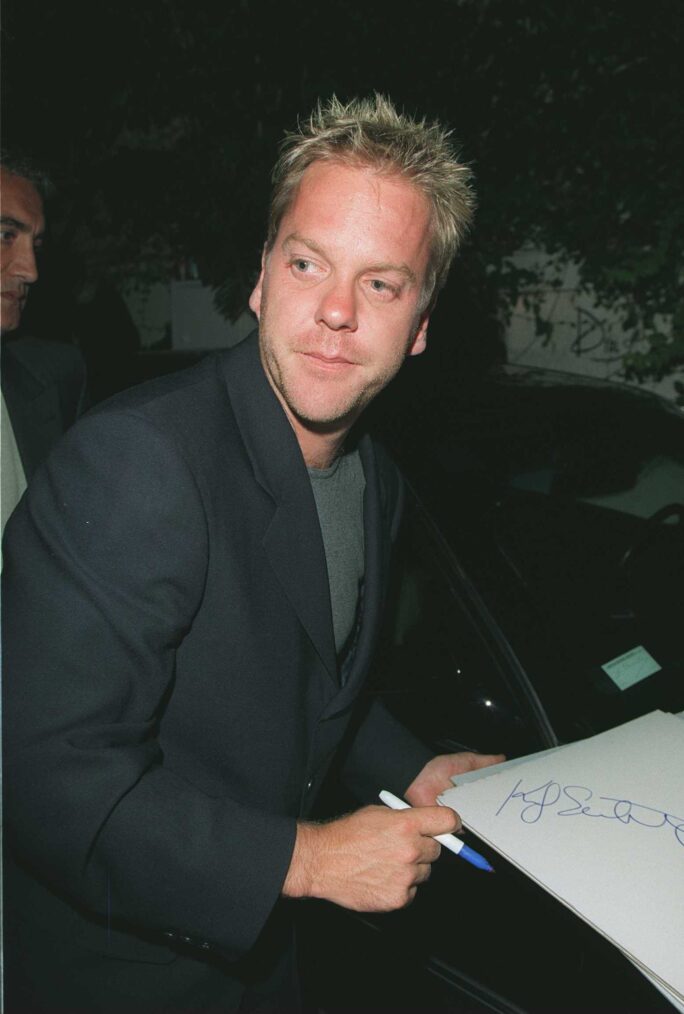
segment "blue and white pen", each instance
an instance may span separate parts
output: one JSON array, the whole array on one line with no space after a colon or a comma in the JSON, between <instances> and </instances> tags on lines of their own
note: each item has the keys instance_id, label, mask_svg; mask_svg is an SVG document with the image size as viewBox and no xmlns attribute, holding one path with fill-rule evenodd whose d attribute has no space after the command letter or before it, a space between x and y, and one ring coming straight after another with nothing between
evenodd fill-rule
<instances>
[{"instance_id":1,"label":"blue and white pen","mask_svg":"<svg viewBox=\"0 0 684 1014\"><path fill-rule=\"evenodd\" d=\"M435 840L449 850L458 855L479 869L489 872L495 872L493 868L484 857L468 846L452 834L439 834L434 836ZM382 790L379 794L381 801L389 807L396 810L411 808L408 803L386 790Z\"/></svg>"}]
</instances>

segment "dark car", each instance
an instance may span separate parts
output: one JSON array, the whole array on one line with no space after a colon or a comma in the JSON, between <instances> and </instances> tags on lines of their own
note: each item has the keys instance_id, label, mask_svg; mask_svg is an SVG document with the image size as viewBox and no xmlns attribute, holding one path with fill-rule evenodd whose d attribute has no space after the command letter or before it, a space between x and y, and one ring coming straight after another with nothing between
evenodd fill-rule
<instances>
[{"instance_id":1,"label":"dark car","mask_svg":"<svg viewBox=\"0 0 684 1014\"><path fill-rule=\"evenodd\" d=\"M437 752L465 749L506 752L511 758L589 736L656 709L684 711L684 639L681 634L684 575L684 414L660 399L630 388L547 371L504 367L444 399L406 401L385 414L385 438L408 478L408 497L383 645L369 690ZM303 932L313 998L322 1009L443 1008L472 1011L672 1011L672 1006L612 945L470 834L467 839L495 865L496 877L483 876L445 853L410 909L387 916L357 916L323 904L316 906L315 933ZM351 806L331 779L322 815ZM630 662L637 655L642 677Z\"/></svg>"}]
</instances>

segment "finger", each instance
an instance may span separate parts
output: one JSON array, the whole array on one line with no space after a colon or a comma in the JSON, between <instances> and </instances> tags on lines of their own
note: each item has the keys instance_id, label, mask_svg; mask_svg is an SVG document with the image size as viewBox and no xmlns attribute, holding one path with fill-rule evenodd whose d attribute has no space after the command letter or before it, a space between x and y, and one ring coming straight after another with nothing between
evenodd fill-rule
<instances>
[{"instance_id":1,"label":"finger","mask_svg":"<svg viewBox=\"0 0 684 1014\"><path fill-rule=\"evenodd\" d=\"M471 753L469 756L470 770L476 770L494 764L502 763L506 758L506 754L483 754Z\"/></svg>"},{"instance_id":2,"label":"finger","mask_svg":"<svg viewBox=\"0 0 684 1014\"><path fill-rule=\"evenodd\" d=\"M451 831L446 833L461 834L463 831L462 823L460 816L457 811L453 809L454 808L446 805L442 808L445 809L450 810L455 822L455 826Z\"/></svg>"},{"instance_id":3,"label":"finger","mask_svg":"<svg viewBox=\"0 0 684 1014\"><path fill-rule=\"evenodd\" d=\"M415 808L410 812L417 823L420 834L432 836L439 834L453 833L461 828L461 819L458 813L450 807L441 806Z\"/></svg>"},{"instance_id":4,"label":"finger","mask_svg":"<svg viewBox=\"0 0 684 1014\"><path fill-rule=\"evenodd\" d=\"M425 883L429 878L432 871L432 867L430 863L422 863L417 865L414 880L414 884L417 885Z\"/></svg>"},{"instance_id":5,"label":"finger","mask_svg":"<svg viewBox=\"0 0 684 1014\"><path fill-rule=\"evenodd\" d=\"M441 846L433 837L424 837L424 843L421 850L421 857L419 862L430 864L436 861L439 857L441 853Z\"/></svg>"}]
</instances>

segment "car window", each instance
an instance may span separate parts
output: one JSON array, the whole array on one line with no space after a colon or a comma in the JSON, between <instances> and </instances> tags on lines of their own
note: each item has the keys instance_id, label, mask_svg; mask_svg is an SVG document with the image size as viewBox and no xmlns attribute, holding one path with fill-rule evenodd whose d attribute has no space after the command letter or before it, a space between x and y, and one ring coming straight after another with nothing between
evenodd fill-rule
<instances>
[{"instance_id":1,"label":"car window","mask_svg":"<svg viewBox=\"0 0 684 1014\"><path fill-rule=\"evenodd\" d=\"M406 472L537 692L557 736L564 742L588 736L655 709L684 710L684 642L681 635L681 590L684 585L684 415L659 400L618 386L586 384L534 375L521 383L505 374L437 404L429 441L414 449L409 434L392 445Z\"/></svg>"},{"instance_id":2,"label":"car window","mask_svg":"<svg viewBox=\"0 0 684 1014\"><path fill-rule=\"evenodd\" d=\"M655 709L678 711L684 709L684 642L681 635L681 589L684 576L684 512L675 507L675 523L659 523L579 501L562 502L538 494L517 492L499 500L489 513L487 529L500 557L500 569L495 572L498 585L508 576L518 585L517 604L508 603L490 581L488 597L496 596L498 618L527 664L534 646L541 649L529 673L560 738L566 741L606 729ZM477 571L478 561L472 557L470 565Z\"/></svg>"},{"instance_id":3,"label":"car window","mask_svg":"<svg viewBox=\"0 0 684 1014\"><path fill-rule=\"evenodd\" d=\"M490 442L486 457L497 459L508 487L596 504L644 518L650 517L667 504L684 502L684 417L655 400L645 399L619 388L584 391L580 388L562 388L532 392L529 402L501 416L511 428L496 451Z\"/></svg>"},{"instance_id":4,"label":"car window","mask_svg":"<svg viewBox=\"0 0 684 1014\"><path fill-rule=\"evenodd\" d=\"M410 497L395 555L394 572L384 631L370 686L372 693L380 695L388 708L430 746L439 751L465 748L483 751L503 751L510 755L526 753L548 744L535 721L528 700L510 672L475 593L421 506Z\"/></svg>"},{"instance_id":5,"label":"car window","mask_svg":"<svg viewBox=\"0 0 684 1014\"><path fill-rule=\"evenodd\" d=\"M593 496L589 495L579 498L586 502L596 504L644 518L652 517L665 506L676 503L684 504L684 447L680 457L664 454L655 454L644 463L639 470L634 482L629 488L616 492Z\"/></svg>"}]
</instances>

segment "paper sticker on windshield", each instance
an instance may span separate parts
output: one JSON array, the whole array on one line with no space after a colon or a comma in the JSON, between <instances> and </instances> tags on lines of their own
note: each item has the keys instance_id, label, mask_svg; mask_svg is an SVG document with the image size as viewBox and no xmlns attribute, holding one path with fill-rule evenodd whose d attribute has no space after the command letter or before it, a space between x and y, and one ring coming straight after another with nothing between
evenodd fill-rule
<instances>
[{"instance_id":1,"label":"paper sticker on windshield","mask_svg":"<svg viewBox=\"0 0 684 1014\"><path fill-rule=\"evenodd\" d=\"M638 646L601 666L603 670L613 681L619 689L624 690L653 674L661 670L661 667L643 646Z\"/></svg>"}]
</instances>

